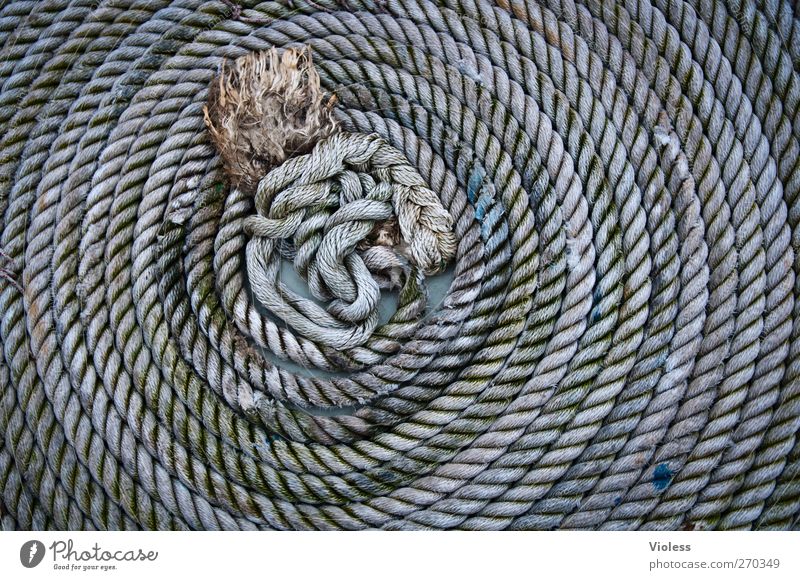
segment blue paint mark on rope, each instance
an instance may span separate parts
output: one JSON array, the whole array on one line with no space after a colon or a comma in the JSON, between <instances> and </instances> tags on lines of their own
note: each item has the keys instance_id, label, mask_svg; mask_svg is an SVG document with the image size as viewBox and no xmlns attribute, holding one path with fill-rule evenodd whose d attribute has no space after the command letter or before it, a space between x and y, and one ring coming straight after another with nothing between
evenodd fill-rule
<instances>
[{"instance_id":1,"label":"blue paint mark on rope","mask_svg":"<svg viewBox=\"0 0 800 580\"><path fill-rule=\"evenodd\" d=\"M474 207L476 220L481 224L481 235L486 243L493 235L493 230L497 228L504 214L503 206L496 204L495 190L492 184L486 182L486 173L482 166L476 164L470 174L467 184L467 196L469 201ZM507 235L507 230L503 233Z\"/></svg>"},{"instance_id":2,"label":"blue paint mark on rope","mask_svg":"<svg viewBox=\"0 0 800 580\"><path fill-rule=\"evenodd\" d=\"M482 237L486 240L501 221L504 215L504 211L503 207L497 204L493 204L491 209L482 224L481 229ZM507 236L507 228L503 233Z\"/></svg>"},{"instance_id":3,"label":"blue paint mark on rope","mask_svg":"<svg viewBox=\"0 0 800 580\"><path fill-rule=\"evenodd\" d=\"M488 196L485 194L481 194L478 199L475 205L475 216L478 221L482 222L486 213L488 207L492 205L493 201L493 196Z\"/></svg>"},{"instance_id":4,"label":"blue paint mark on rope","mask_svg":"<svg viewBox=\"0 0 800 580\"><path fill-rule=\"evenodd\" d=\"M666 463L661 463L655 468L653 476L653 485L656 490L660 491L665 489L671 482L675 474Z\"/></svg>"},{"instance_id":5,"label":"blue paint mark on rope","mask_svg":"<svg viewBox=\"0 0 800 580\"><path fill-rule=\"evenodd\" d=\"M467 186L467 193L470 203L474 205L477 201L478 195L482 187L485 176L485 170L479 165L475 165L470 175Z\"/></svg>"}]
</instances>

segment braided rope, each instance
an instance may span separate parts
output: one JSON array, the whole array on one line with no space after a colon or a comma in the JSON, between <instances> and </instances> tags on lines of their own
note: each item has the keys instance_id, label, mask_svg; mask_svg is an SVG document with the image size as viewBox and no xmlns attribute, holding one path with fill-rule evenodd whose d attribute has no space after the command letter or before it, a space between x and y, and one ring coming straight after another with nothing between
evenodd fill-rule
<instances>
[{"instance_id":1,"label":"braided rope","mask_svg":"<svg viewBox=\"0 0 800 580\"><path fill-rule=\"evenodd\" d=\"M0 519L3 529L414 529L788 529L800 527L800 68L800 23L791 4L777 0L590 0L442 0L325 0L265 3L188 0L16 0L0 6L0 215ZM309 45L324 88L338 97L337 121L345 132L331 138L325 158L345 160L350 149L374 148L370 169L356 161L297 182L311 158L292 158L263 179L255 196L227 186L203 121L209 85L222 62L260 49ZM404 228L442 228L446 218L405 220L392 183L435 195L452 220L455 236L454 278L441 305L426 303L425 278L440 261L429 237L405 272L397 310L387 324L374 324L377 272L333 271L371 227L344 204L296 209L297 187L326 192L336 181L375 222L394 212ZM322 296L335 275L333 309L300 310L268 273L280 262L275 236L294 238L294 259ZM328 241L287 225L294 210L312 222L316 211L352 224ZM312 325L304 333L260 307L277 296ZM372 298L351 309L367 286Z\"/></svg>"}]
</instances>

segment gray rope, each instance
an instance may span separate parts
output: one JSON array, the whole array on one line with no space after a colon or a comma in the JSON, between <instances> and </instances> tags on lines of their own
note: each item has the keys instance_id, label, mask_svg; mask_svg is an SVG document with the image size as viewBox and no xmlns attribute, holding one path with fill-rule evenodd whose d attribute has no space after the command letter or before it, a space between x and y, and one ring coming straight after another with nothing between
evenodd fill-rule
<instances>
[{"instance_id":1,"label":"gray rope","mask_svg":"<svg viewBox=\"0 0 800 580\"><path fill-rule=\"evenodd\" d=\"M311 154L290 160L268 174L260 182L254 199L258 214L245 219L244 229L253 239L248 243L247 260L248 275L254 294L269 311L313 341L337 349L349 349L364 343L377 327L380 287L393 288L391 277L380 285L372 276L391 269L411 270L402 255L383 244L372 245L361 255L354 250L377 226L395 217L408 247L405 253L422 274L434 275L452 258L455 251L451 218L417 172L406 162L401 153L387 144L377 135L337 134L318 143ZM306 281L313 296L319 300L333 300L325 309L295 293L279 280L281 257L275 246L277 241L293 238L295 267ZM369 165L370 172L356 170Z\"/></svg>"},{"instance_id":2,"label":"gray rope","mask_svg":"<svg viewBox=\"0 0 800 580\"><path fill-rule=\"evenodd\" d=\"M0 315L0 519L3 529L556 529L791 529L800 527L800 125L800 23L791 3L769 0L612 1L342 0L231 3L196 0L46 0L6 2L0 9ZM345 132L268 173L255 196L228 187L203 122L210 81L222 62L258 50L308 44L325 89L338 97L337 120ZM439 261L431 237L409 256L356 247L377 221L405 215L400 192L410 189L448 213L455 233L454 278L441 305L427 304L425 278ZM275 279L275 266L290 257L328 308L299 304ZM388 268L402 271L398 309L387 324L376 325L373 305ZM446 228L446 216L433 209L432 218L406 222L406 230Z\"/></svg>"}]
</instances>

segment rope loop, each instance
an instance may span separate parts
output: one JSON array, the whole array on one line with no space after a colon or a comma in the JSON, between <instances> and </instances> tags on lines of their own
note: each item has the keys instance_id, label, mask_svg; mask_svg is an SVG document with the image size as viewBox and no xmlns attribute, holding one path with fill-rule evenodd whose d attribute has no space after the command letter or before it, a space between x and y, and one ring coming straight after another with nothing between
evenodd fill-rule
<instances>
[{"instance_id":1,"label":"rope loop","mask_svg":"<svg viewBox=\"0 0 800 580\"><path fill-rule=\"evenodd\" d=\"M343 132L320 141L309 154L292 158L268 173L259 183L255 197L256 214L244 221L245 232L252 238L247 247L247 267L254 294L266 308L307 338L337 349L348 349L364 343L376 328L381 288L393 288L415 268L425 275L436 274L454 257L456 245L451 218L437 197L403 155L377 135ZM283 255L292 256L295 270L308 284L309 291L315 299L328 302L327 310L292 291L280 279L281 244L286 243ZM370 239L370 235L390 220L395 220L402 238L395 247Z\"/></svg>"}]
</instances>

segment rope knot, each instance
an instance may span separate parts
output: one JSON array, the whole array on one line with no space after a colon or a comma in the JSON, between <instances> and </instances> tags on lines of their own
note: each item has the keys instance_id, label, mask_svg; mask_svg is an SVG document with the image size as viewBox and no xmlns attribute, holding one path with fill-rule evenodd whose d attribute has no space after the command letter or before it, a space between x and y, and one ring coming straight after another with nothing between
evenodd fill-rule
<instances>
[{"instance_id":1,"label":"rope knot","mask_svg":"<svg viewBox=\"0 0 800 580\"><path fill-rule=\"evenodd\" d=\"M423 276L438 273L454 256L456 247L452 219L435 194L401 153L378 136L342 132L318 142L311 153L290 159L271 171L259 182L255 197L256 214L245 219L245 230L252 238L247 249L248 272L255 295L272 313L306 336L335 348L351 348L366 341L376 326L381 288L390 288L400 284L399 271L406 279L414 269ZM281 254L292 259L296 272L307 281L312 297L328 303L327 309L294 293L279 280ZM400 234L373 235L388 225Z\"/></svg>"}]
</instances>

